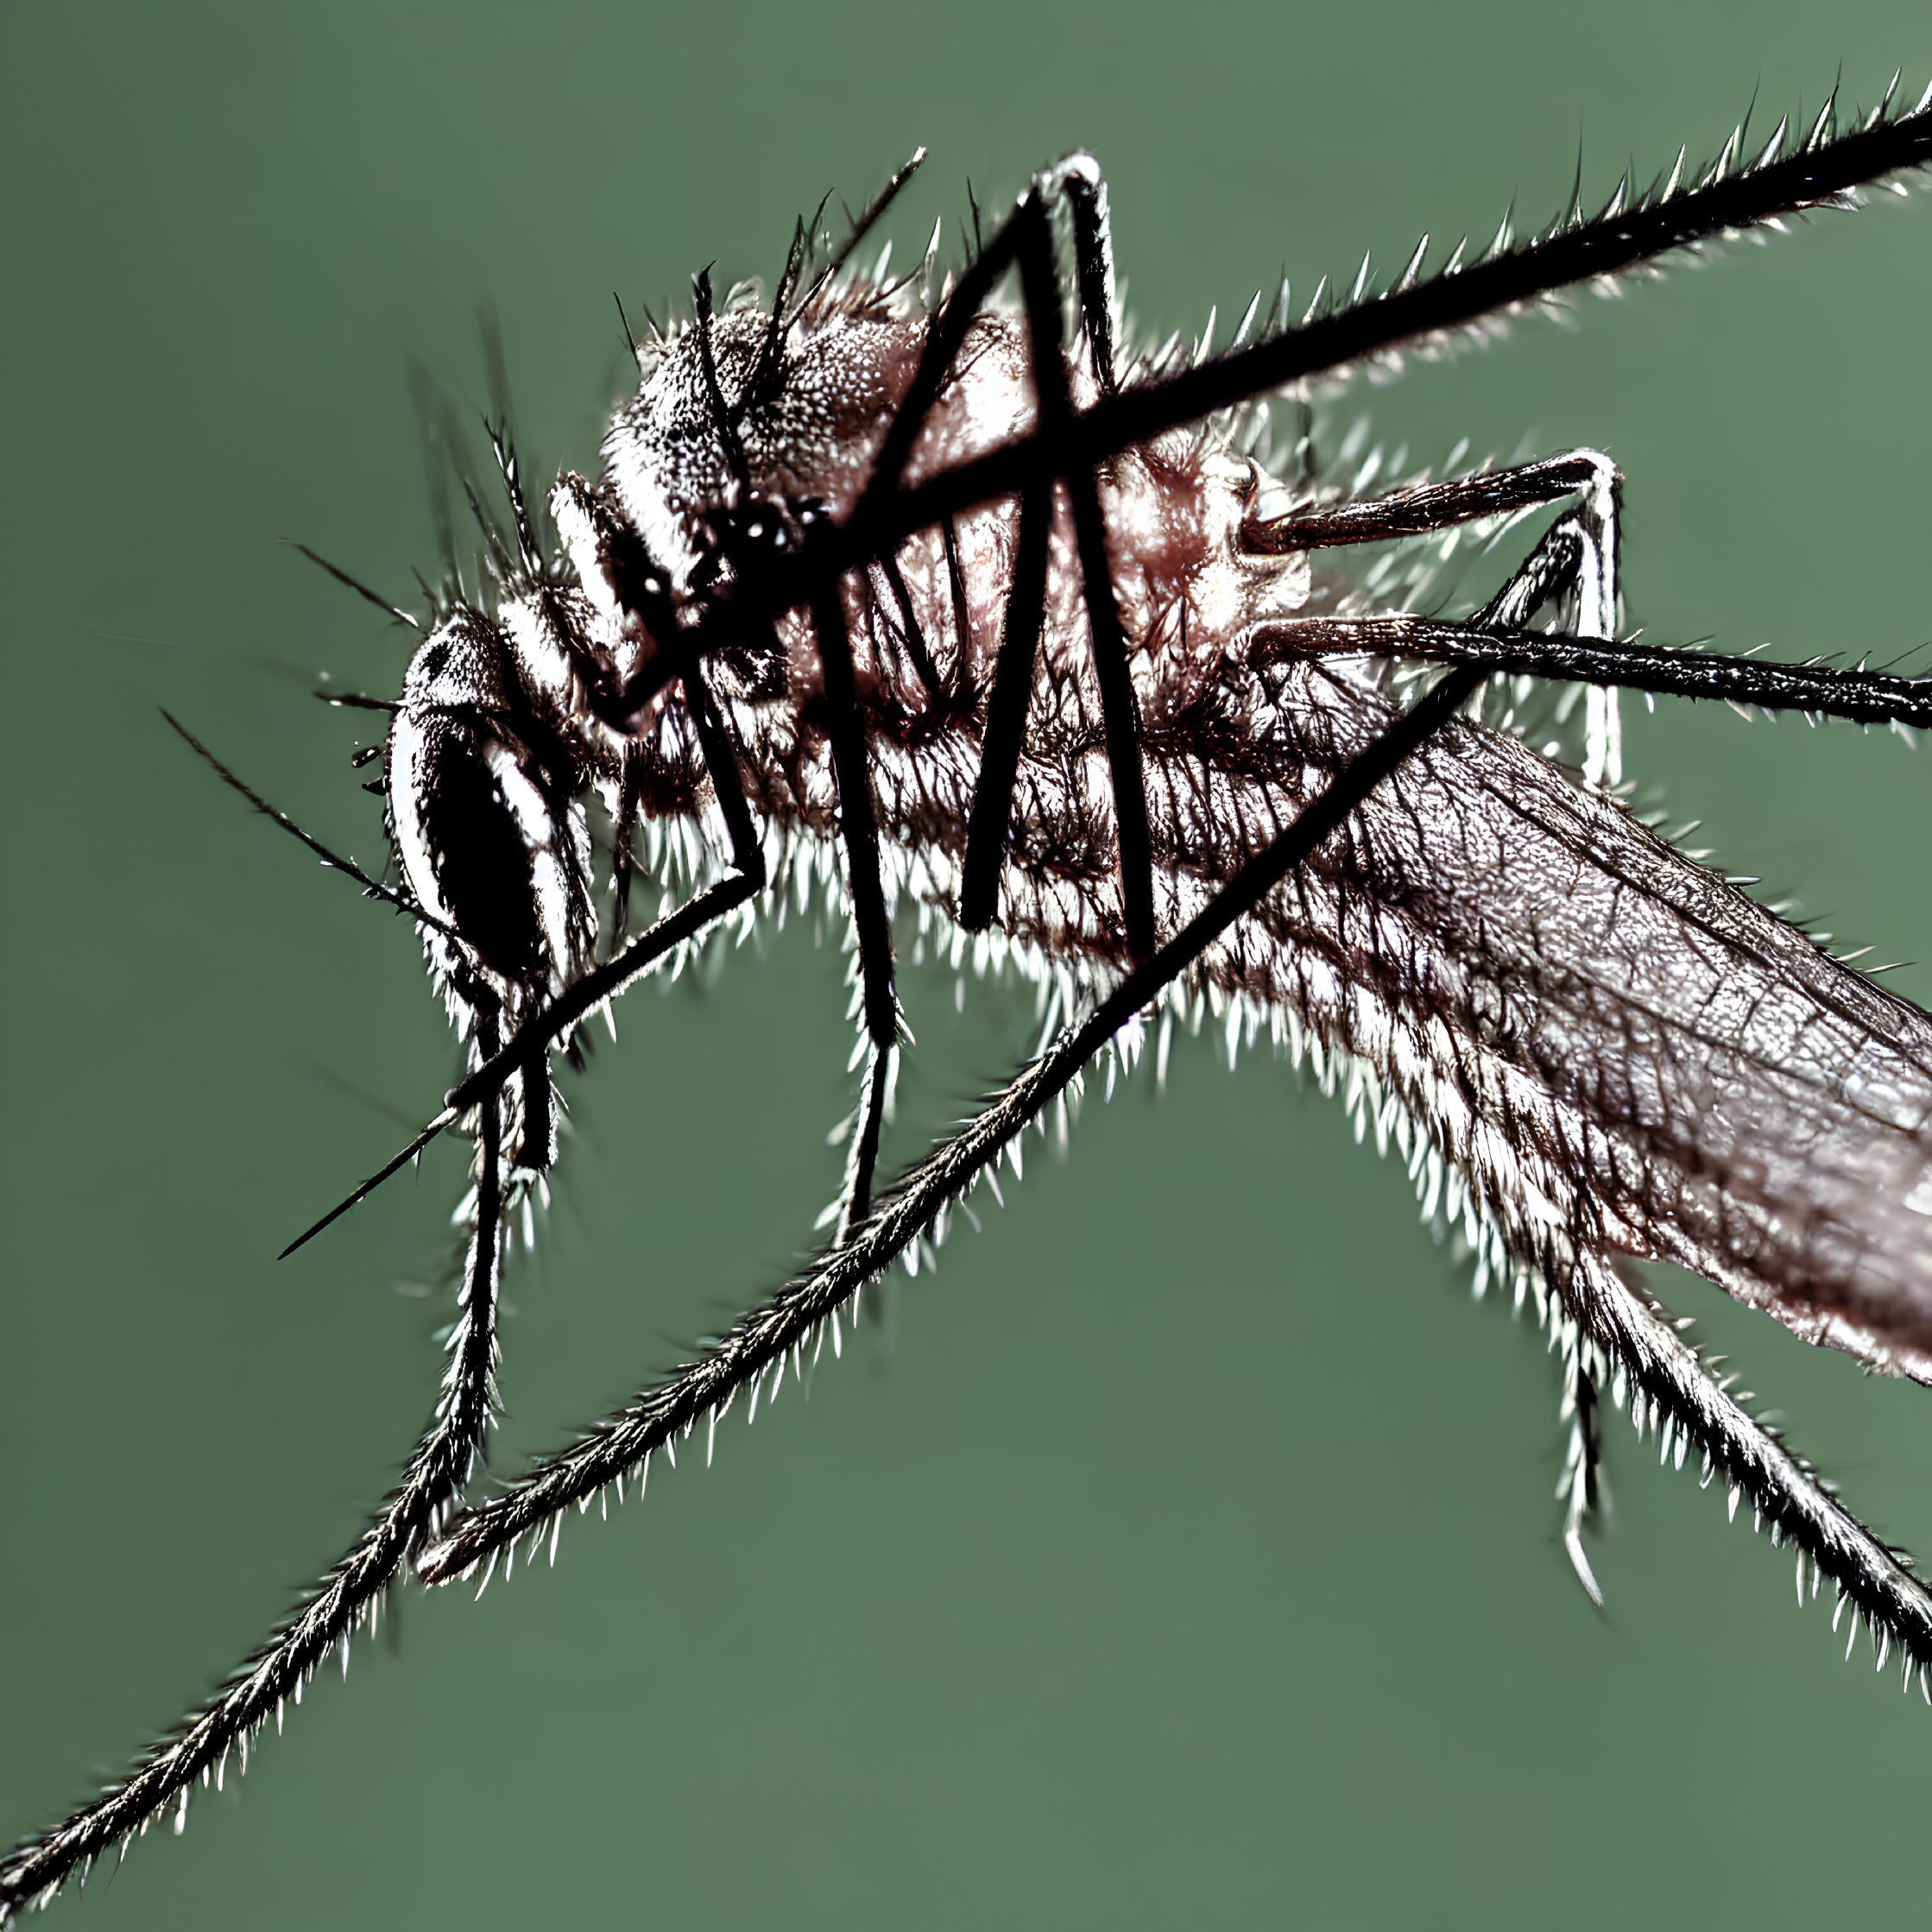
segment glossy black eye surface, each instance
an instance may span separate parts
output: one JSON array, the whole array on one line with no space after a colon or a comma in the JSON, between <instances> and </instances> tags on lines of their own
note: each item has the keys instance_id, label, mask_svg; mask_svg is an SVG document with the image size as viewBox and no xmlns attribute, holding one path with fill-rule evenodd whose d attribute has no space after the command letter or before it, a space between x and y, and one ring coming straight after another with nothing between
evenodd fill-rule
<instances>
[{"instance_id":1,"label":"glossy black eye surface","mask_svg":"<svg viewBox=\"0 0 1932 1932\"><path fill-rule=\"evenodd\" d=\"M412 664L389 733L387 789L396 856L409 888L426 912L501 985L496 994L520 998L562 984L579 969L590 939L589 887L573 758L549 726L538 703L555 667L540 662L540 609L534 603L508 628L477 611L459 612L431 634Z\"/></svg>"},{"instance_id":2,"label":"glossy black eye surface","mask_svg":"<svg viewBox=\"0 0 1932 1932\"><path fill-rule=\"evenodd\" d=\"M491 969L507 980L527 985L546 977L547 948L532 874L534 857L529 828L506 794L506 782L516 785L525 809L540 805L537 792L476 725L444 716L408 734L412 755L396 762L397 780L408 786L415 840L402 846L406 871L426 904L435 905Z\"/></svg>"}]
</instances>

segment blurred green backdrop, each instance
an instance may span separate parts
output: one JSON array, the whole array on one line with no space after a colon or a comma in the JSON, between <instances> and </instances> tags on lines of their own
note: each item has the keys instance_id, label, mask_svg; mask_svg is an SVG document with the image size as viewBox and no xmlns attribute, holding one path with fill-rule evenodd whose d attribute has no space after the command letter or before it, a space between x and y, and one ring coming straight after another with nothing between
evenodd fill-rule
<instances>
[{"instance_id":1,"label":"blurred green backdrop","mask_svg":"<svg viewBox=\"0 0 1932 1932\"><path fill-rule=\"evenodd\" d=\"M393 691L399 638L276 541L296 535L400 596L434 552L404 373L412 356L480 406L476 303L497 304L533 466L588 463L622 363L611 298L678 300L693 268L773 273L796 212L835 185L855 204L919 141L934 151L896 226L902 250L1076 142L1108 167L1131 306L1159 332L1233 313L1285 262L1297 286L1520 212L1540 220L1566 197L1580 130L1589 188L1715 150L1757 85L1761 118L1932 71L1923 0L1813 5L883 6L32 6L0 9L0 376L5 454L4 1297L0 1350L0 1834L27 1829L79 1797L237 1658L353 1532L430 1405L458 1156L446 1148L292 1263L275 1250L436 1102L454 1060L407 930L238 807L162 728L163 702L320 833L376 858L378 812L345 763L368 719L314 704L313 676ZM1467 1273L1426 1239L1399 1171L1354 1146L1340 1113L1263 1058L1228 1075L1203 1041L1178 1054L1170 1095L1090 1105L1064 1165L1036 1153L1025 1186L816 1382L609 1524L571 1522L554 1572L403 1605L399 1645L368 1645L179 1840L153 1838L64 1918L92 1925L1462 1926L1815 1923L1898 1919L1920 1905L1932 1713L1852 1669L1778 1556L1613 1429L1607 1615L1590 1611L1557 1548L1556 1383L1533 1332L1468 1300ZM1415 456L1600 443L1628 470L1630 609L1653 638L1890 654L1923 640L1932 213L1922 199L1729 258L1352 401ZM846 1103L838 957L796 926L704 988L636 994L572 1100L577 1135L539 1257L511 1279L499 1468L558 1439L787 1267L837 1173L824 1132ZM1932 960L1932 769L1894 741L1670 708L1632 723L1632 764L1724 857L1885 957ZM1882 1530L1932 1553L1932 1404L1671 1283ZM1031 1001L913 974L906 1147L1029 1041Z\"/></svg>"}]
</instances>

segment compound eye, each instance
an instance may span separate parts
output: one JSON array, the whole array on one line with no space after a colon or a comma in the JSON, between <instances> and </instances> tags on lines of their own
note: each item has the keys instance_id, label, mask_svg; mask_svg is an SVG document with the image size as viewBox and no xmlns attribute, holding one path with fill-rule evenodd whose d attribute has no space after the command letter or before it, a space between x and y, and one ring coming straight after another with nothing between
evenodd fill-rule
<instances>
[{"instance_id":1,"label":"compound eye","mask_svg":"<svg viewBox=\"0 0 1932 1932\"><path fill-rule=\"evenodd\" d=\"M589 919L587 865L579 813L546 778L542 768L502 727L502 660L510 645L488 622L472 616L450 622L427 641L412 666L388 740L388 789L395 849L412 893L433 918L454 930L482 965L504 981L531 988L559 984L577 969Z\"/></svg>"},{"instance_id":2,"label":"compound eye","mask_svg":"<svg viewBox=\"0 0 1932 1932\"><path fill-rule=\"evenodd\" d=\"M399 715L391 742L390 794L398 852L409 886L421 904L462 935L484 964L507 980L527 984L541 977L546 965L545 932L531 877L531 842L493 767L489 735L472 723L432 711L420 717L407 710Z\"/></svg>"}]
</instances>

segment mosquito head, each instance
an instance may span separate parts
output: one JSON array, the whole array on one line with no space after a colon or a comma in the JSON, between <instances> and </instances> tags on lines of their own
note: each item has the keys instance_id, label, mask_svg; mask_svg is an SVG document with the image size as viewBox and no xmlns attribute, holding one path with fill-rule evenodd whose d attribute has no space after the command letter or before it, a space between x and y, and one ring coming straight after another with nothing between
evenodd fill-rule
<instances>
[{"instance_id":1,"label":"mosquito head","mask_svg":"<svg viewBox=\"0 0 1932 1932\"><path fill-rule=\"evenodd\" d=\"M460 948L432 929L426 941L453 1000L470 1007L485 996L511 1011L565 984L583 969L593 940L583 767L546 722L526 685L524 656L533 648L539 669L544 665L541 615L529 603L514 603L496 620L465 605L451 609L424 641L411 664L388 742L388 794L396 855L411 889L425 909L460 936Z\"/></svg>"}]
</instances>

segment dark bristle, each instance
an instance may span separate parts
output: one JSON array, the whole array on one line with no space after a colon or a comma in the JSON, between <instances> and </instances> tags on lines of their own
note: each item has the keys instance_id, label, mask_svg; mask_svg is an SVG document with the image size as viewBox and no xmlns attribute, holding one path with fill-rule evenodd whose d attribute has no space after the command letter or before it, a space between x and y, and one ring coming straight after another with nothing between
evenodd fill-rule
<instances>
[{"instance_id":1,"label":"dark bristle","mask_svg":"<svg viewBox=\"0 0 1932 1932\"><path fill-rule=\"evenodd\" d=\"M286 542L334 579L395 620L420 631L421 628L420 621L298 540L284 539Z\"/></svg>"}]
</instances>

